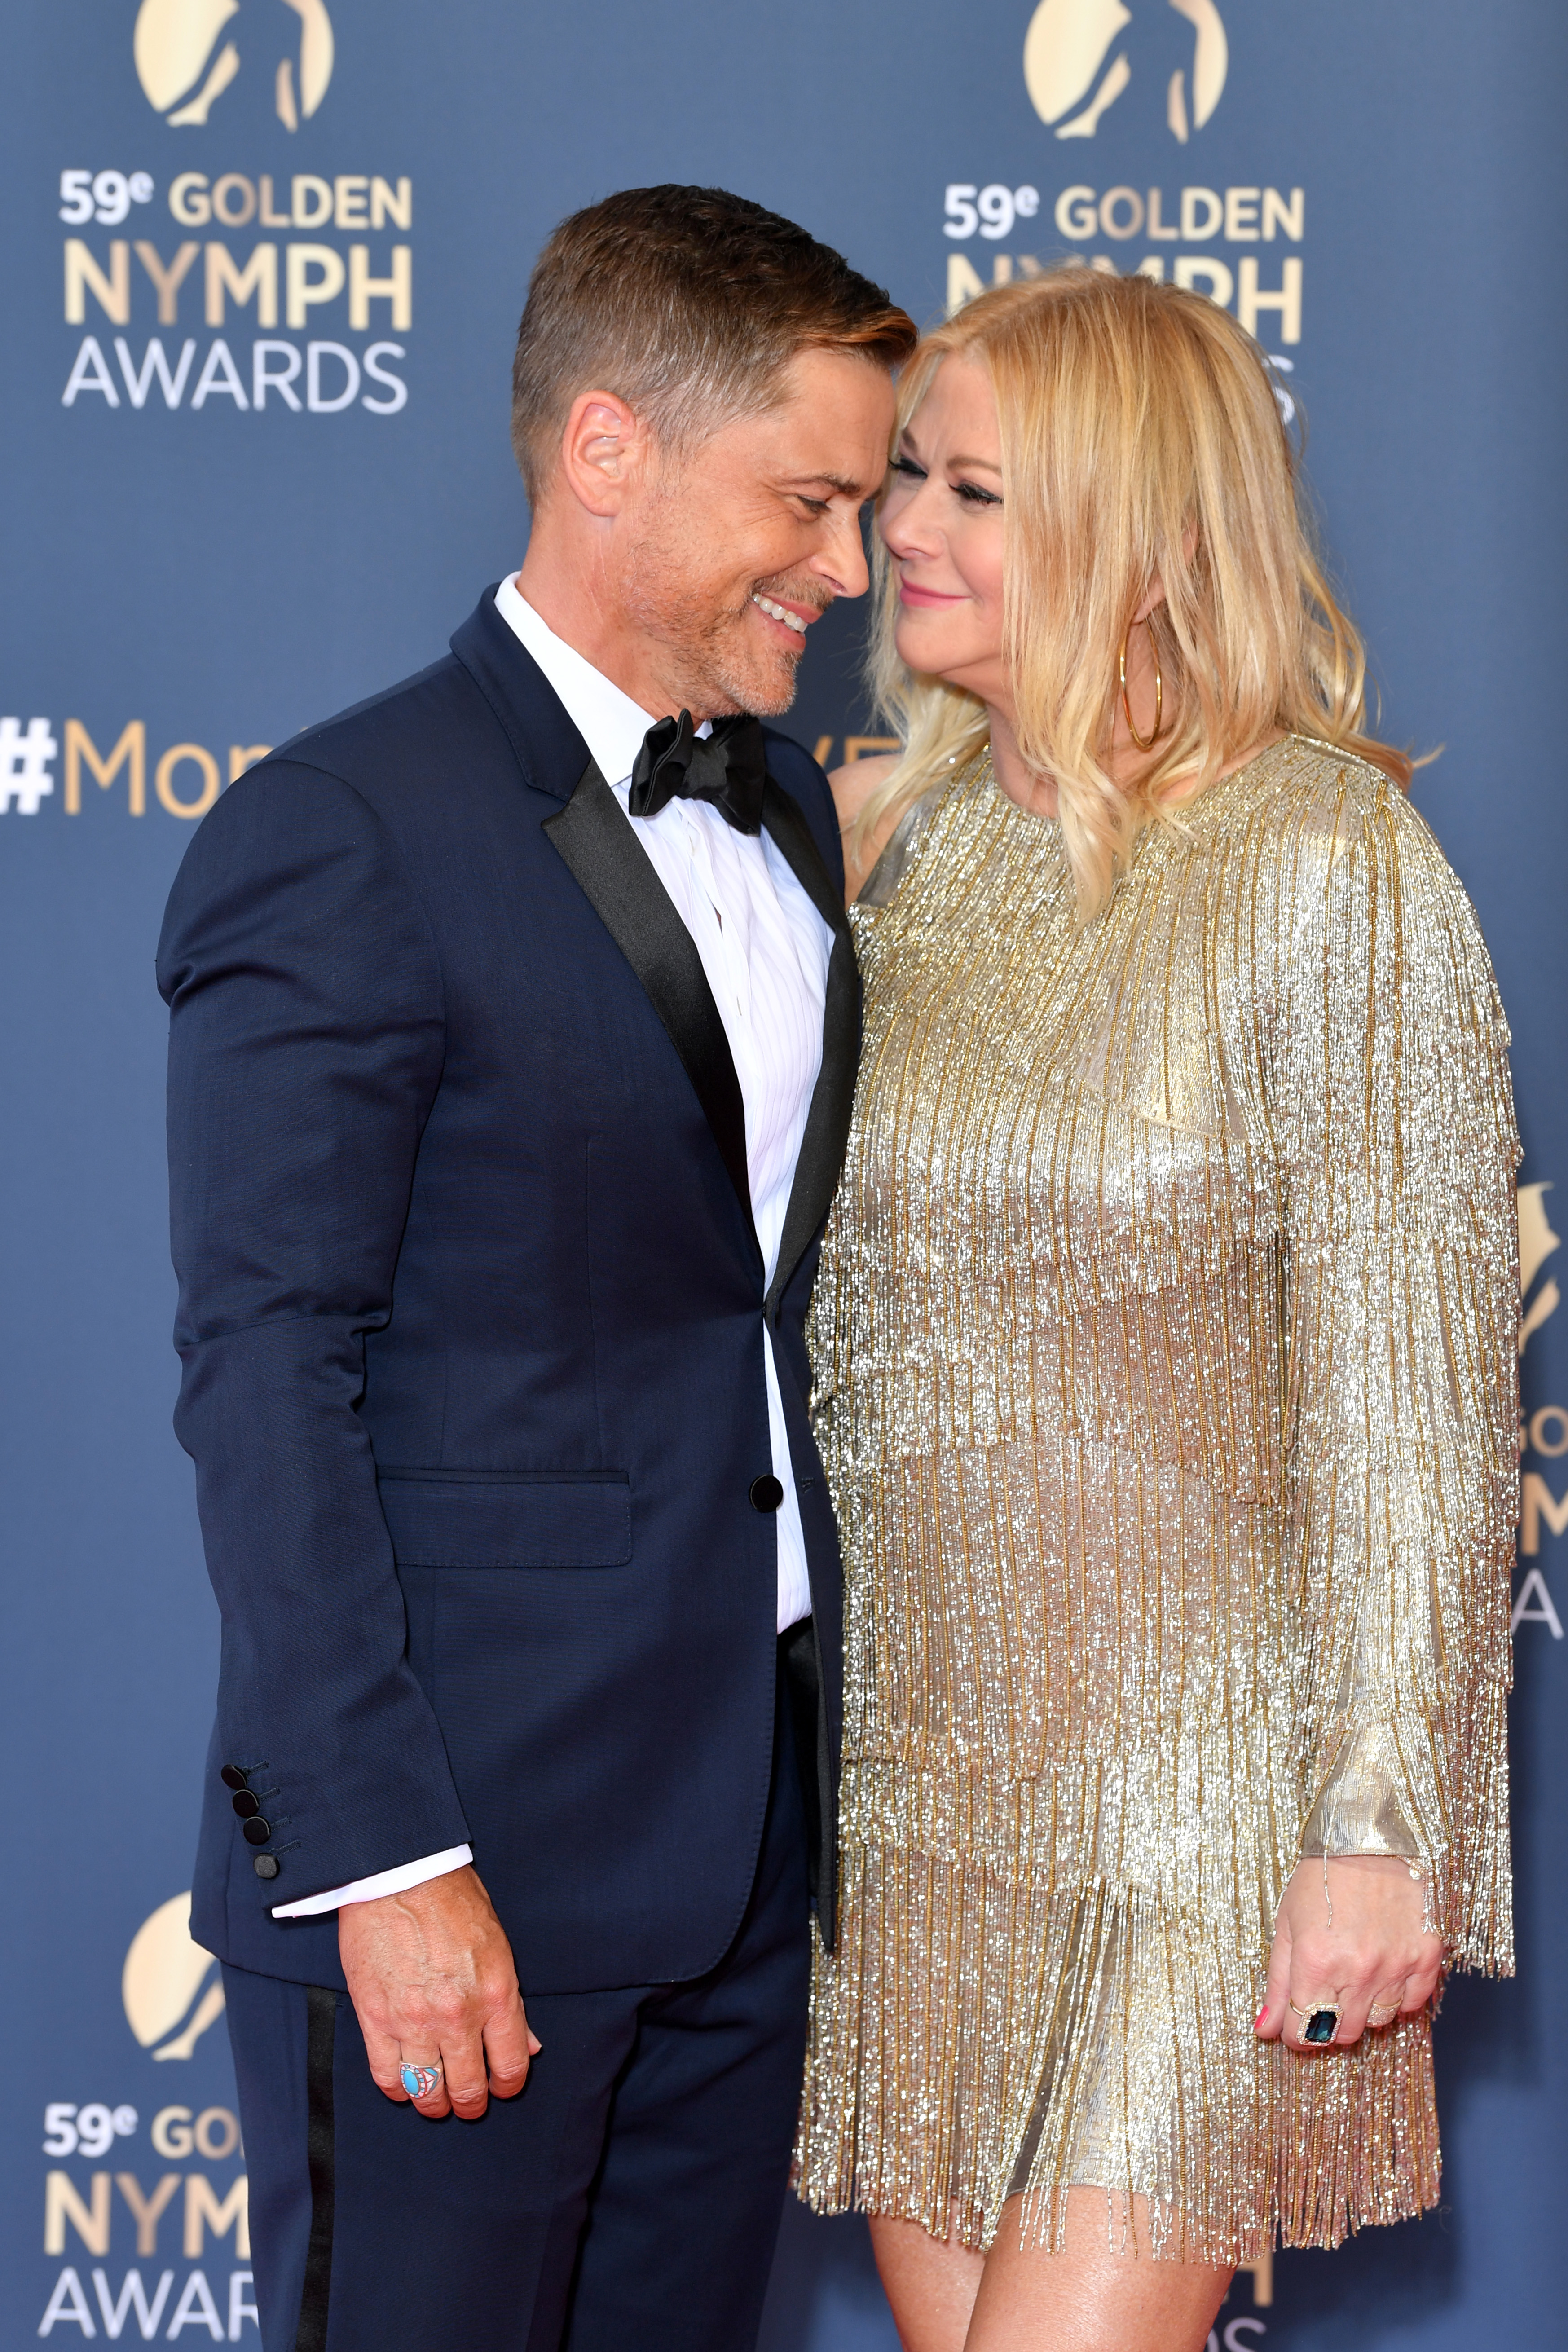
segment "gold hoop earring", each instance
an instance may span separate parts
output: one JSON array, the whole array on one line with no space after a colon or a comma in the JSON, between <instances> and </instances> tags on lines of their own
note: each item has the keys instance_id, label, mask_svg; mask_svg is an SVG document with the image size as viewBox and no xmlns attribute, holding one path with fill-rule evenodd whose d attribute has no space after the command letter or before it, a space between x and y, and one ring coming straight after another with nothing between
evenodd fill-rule
<instances>
[{"instance_id":1,"label":"gold hoop earring","mask_svg":"<svg viewBox=\"0 0 1568 2352\"><path fill-rule=\"evenodd\" d=\"M1160 734L1163 708L1163 678L1152 625L1146 622L1154 665L1155 677L1155 709L1153 729L1148 737L1140 736L1133 720L1129 698L1126 664L1127 647L1131 626L1124 634L1119 655L1119 680L1121 703L1130 736L1136 748L1145 751L1152 748Z\"/></svg>"}]
</instances>

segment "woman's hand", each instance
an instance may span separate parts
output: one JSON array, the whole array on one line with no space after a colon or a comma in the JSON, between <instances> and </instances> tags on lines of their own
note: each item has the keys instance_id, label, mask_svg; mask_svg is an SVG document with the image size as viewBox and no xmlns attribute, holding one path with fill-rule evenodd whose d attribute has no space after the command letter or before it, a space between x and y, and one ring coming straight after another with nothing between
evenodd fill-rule
<instances>
[{"instance_id":1,"label":"woman's hand","mask_svg":"<svg viewBox=\"0 0 1568 2352\"><path fill-rule=\"evenodd\" d=\"M1416 2013L1431 2000L1439 1983L1443 1952L1441 1938L1423 1931L1424 1891L1399 1857L1368 1855L1329 1859L1305 1857L1292 1874L1278 1911L1265 2001L1255 2026L1260 2039L1282 2039L1299 2052L1354 2044L1370 2023L1374 2030L1391 2024L1398 2015ZM1303 2027L1315 2010L1336 2007L1341 2012L1332 2044L1305 2042Z\"/></svg>"}]
</instances>

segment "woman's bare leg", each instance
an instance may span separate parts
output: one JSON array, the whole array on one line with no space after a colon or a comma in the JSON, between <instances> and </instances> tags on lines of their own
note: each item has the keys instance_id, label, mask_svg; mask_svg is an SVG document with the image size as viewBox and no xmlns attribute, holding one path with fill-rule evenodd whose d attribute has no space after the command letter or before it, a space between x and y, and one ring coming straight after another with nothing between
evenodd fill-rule
<instances>
[{"instance_id":1,"label":"woman's bare leg","mask_svg":"<svg viewBox=\"0 0 1568 2352\"><path fill-rule=\"evenodd\" d=\"M913 2221L872 2216L869 2226L877 2263L904 2352L963 2352L986 2257L952 2237L944 2243Z\"/></svg>"},{"instance_id":2,"label":"woman's bare leg","mask_svg":"<svg viewBox=\"0 0 1568 2352\"><path fill-rule=\"evenodd\" d=\"M951 2238L943 2243L913 2222L873 2216L869 2226L878 2265L905 2352L1202 2352L1233 2273L1227 2268L1155 2260L1150 2252L1144 2200L1135 2200L1132 2245L1114 2242L1108 2225L1106 2196L1095 2189L1069 2190L1065 2244L1054 2254L1022 2244L1019 2201L1010 2200L994 2244L984 2256Z\"/></svg>"},{"instance_id":3,"label":"woman's bare leg","mask_svg":"<svg viewBox=\"0 0 1568 2352\"><path fill-rule=\"evenodd\" d=\"M1107 2197L1099 2189L1074 2188L1068 2193L1065 2243L1054 2253L1022 2243L1019 2202L1010 2201L995 2242L986 2256L963 2352L1202 2352L1233 2273L1228 2268L1153 2259L1149 2249L1146 2200L1134 2200L1132 2244L1108 2228Z\"/></svg>"}]
</instances>

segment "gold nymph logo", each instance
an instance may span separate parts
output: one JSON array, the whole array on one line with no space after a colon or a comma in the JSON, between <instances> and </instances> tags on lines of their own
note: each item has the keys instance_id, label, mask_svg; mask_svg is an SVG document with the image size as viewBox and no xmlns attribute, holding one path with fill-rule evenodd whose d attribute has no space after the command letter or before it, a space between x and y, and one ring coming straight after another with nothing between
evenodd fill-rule
<instances>
[{"instance_id":1,"label":"gold nymph logo","mask_svg":"<svg viewBox=\"0 0 1568 2352\"><path fill-rule=\"evenodd\" d=\"M1550 1276L1531 1298L1531 1287L1546 1259L1561 1246L1561 1238L1551 1227L1542 1195L1552 1187L1548 1180L1518 1186L1521 1316L1518 1343L1521 1356L1529 1339L1557 1309L1562 1298L1557 1281Z\"/></svg>"},{"instance_id":2,"label":"gold nymph logo","mask_svg":"<svg viewBox=\"0 0 1568 2352\"><path fill-rule=\"evenodd\" d=\"M163 1903L142 1924L129 1948L122 1970L121 1995L126 2019L138 2042L158 2060L190 2059L201 2036L225 2011L225 1990L213 1956L193 1941L189 1927L191 1895L187 1891Z\"/></svg>"},{"instance_id":3,"label":"gold nymph logo","mask_svg":"<svg viewBox=\"0 0 1568 2352\"><path fill-rule=\"evenodd\" d=\"M205 124L212 106L241 72L241 40L249 55L275 55L283 47L275 69L276 112L289 131L316 111L331 79L334 55L333 32L325 0L280 0L300 21L296 36L279 14L279 0L250 0L239 37L219 40L230 20L240 13L240 0L142 0L133 32L133 56L139 79L149 101L174 128Z\"/></svg>"},{"instance_id":4,"label":"gold nymph logo","mask_svg":"<svg viewBox=\"0 0 1568 2352\"><path fill-rule=\"evenodd\" d=\"M1121 0L1041 0L1030 22L1024 50L1024 79L1034 108L1058 139L1094 137L1100 119L1131 83L1134 71L1121 35L1134 18ZM1213 115L1226 84L1228 58L1226 34L1215 0L1169 0L1169 5L1194 26L1194 46L1190 79L1185 68L1177 68L1167 84L1166 114L1171 132L1183 143Z\"/></svg>"}]
</instances>

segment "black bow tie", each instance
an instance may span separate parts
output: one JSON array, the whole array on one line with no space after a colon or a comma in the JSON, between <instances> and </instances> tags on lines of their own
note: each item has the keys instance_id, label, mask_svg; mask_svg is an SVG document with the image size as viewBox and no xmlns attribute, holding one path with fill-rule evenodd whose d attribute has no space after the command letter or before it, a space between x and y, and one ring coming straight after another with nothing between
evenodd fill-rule
<instances>
[{"instance_id":1,"label":"black bow tie","mask_svg":"<svg viewBox=\"0 0 1568 2352\"><path fill-rule=\"evenodd\" d=\"M689 710L682 709L678 719L666 716L647 730L634 767L628 802L629 814L641 817L654 817L676 796L713 803L734 829L750 835L760 834L766 772L765 743L762 726L754 717L743 714L715 719L709 738L697 737Z\"/></svg>"}]
</instances>

